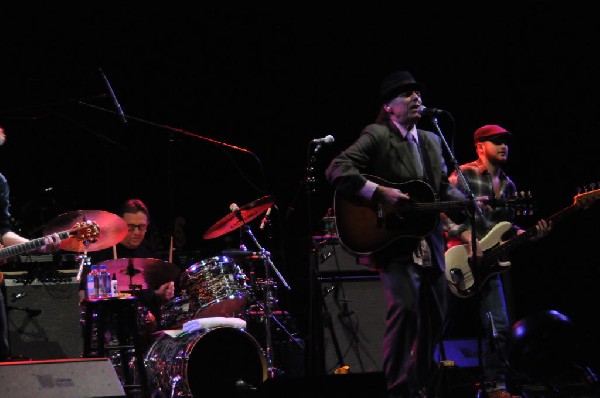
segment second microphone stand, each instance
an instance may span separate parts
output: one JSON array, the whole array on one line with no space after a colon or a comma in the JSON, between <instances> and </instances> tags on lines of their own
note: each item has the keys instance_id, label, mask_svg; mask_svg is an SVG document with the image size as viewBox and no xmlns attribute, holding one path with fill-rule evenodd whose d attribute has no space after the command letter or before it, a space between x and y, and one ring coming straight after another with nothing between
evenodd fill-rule
<instances>
[{"instance_id":1,"label":"second microphone stand","mask_svg":"<svg viewBox=\"0 0 600 398\"><path fill-rule=\"evenodd\" d=\"M265 279L264 302L262 308L264 315L265 339L265 354L267 365L268 378L273 378L282 372L274 365L275 363L272 340L271 325L273 319L283 331L284 330L293 341L298 342L293 336L273 315L273 304L275 300L272 287L272 280L270 276L270 269L272 269L283 284L289 291L291 288L271 260L270 253L263 248L255 237L249 225L244 223L242 227L242 232L249 236L258 250L260 258L264 265Z\"/></svg>"}]
</instances>

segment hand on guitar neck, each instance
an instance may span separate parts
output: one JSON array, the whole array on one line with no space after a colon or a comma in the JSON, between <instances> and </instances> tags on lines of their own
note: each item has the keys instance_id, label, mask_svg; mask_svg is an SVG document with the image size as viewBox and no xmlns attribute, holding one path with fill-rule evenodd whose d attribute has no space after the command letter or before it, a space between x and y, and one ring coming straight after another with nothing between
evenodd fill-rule
<instances>
[{"instance_id":1,"label":"hand on guitar neck","mask_svg":"<svg viewBox=\"0 0 600 398\"><path fill-rule=\"evenodd\" d=\"M100 233L100 229L96 222L90 221L85 222L78 222L69 230L58 232L39 238L29 240L18 235L11 231L6 233L2 237L2 242L8 245L0 247L0 265L6 264L8 258L24 253L32 251L36 249L42 253L51 253L60 250L60 242L64 239L71 238L79 240L89 240L97 238Z\"/></svg>"}]
</instances>

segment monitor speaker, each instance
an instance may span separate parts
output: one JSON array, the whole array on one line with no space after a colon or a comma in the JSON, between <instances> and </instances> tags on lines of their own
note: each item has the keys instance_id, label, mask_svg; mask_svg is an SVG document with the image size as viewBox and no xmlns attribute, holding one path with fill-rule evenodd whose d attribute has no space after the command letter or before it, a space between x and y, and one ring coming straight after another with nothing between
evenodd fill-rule
<instances>
[{"instance_id":1,"label":"monitor speaker","mask_svg":"<svg viewBox=\"0 0 600 398\"><path fill-rule=\"evenodd\" d=\"M44 283L28 284L16 283L10 279L6 279L7 294L6 301L8 314L10 350L13 357L21 356L27 359L37 360L81 357L83 342L80 323L80 311L78 293L79 288L78 283L73 282L59 283Z\"/></svg>"},{"instance_id":2,"label":"monitor speaker","mask_svg":"<svg viewBox=\"0 0 600 398\"><path fill-rule=\"evenodd\" d=\"M339 274L320 278L324 298L323 335L325 355L325 369L328 374L334 373L341 365L349 366L350 373L380 372L383 368L383 356L382 343L386 323L385 318L386 308L380 280L378 274L371 274L362 276L350 275Z\"/></svg>"},{"instance_id":3,"label":"monitor speaker","mask_svg":"<svg viewBox=\"0 0 600 398\"><path fill-rule=\"evenodd\" d=\"M113 366L108 359L104 358L96 359L71 359L40 361L0 362L0 396L9 398L14 397L76 398L105 398L126 397L125 393Z\"/></svg>"}]
</instances>

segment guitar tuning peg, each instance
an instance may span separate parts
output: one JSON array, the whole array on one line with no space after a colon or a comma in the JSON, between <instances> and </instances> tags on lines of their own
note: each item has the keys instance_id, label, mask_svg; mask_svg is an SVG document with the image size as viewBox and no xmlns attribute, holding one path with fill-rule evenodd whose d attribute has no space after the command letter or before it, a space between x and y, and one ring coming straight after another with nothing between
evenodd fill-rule
<instances>
[{"instance_id":1,"label":"guitar tuning peg","mask_svg":"<svg viewBox=\"0 0 600 398\"><path fill-rule=\"evenodd\" d=\"M582 189L581 187L577 187L576 190L576 192L578 195L582 193Z\"/></svg>"},{"instance_id":2,"label":"guitar tuning peg","mask_svg":"<svg viewBox=\"0 0 600 398\"><path fill-rule=\"evenodd\" d=\"M596 183L590 183L589 185L592 191L595 190L596 186Z\"/></svg>"}]
</instances>

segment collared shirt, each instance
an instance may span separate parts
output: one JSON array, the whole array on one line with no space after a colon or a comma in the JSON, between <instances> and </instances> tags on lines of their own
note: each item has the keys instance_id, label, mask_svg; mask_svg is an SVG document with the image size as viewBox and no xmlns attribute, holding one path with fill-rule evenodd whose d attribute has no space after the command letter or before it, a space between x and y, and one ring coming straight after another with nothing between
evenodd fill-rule
<instances>
[{"instance_id":1,"label":"collared shirt","mask_svg":"<svg viewBox=\"0 0 600 398\"><path fill-rule=\"evenodd\" d=\"M501 169L498 177L500 181L500 188L497 195L494 194L492 180L492 176L480 159L475 161L461 165L460 167L475 197L480 197L485 196L497 199L505 199L514 198L517 194L517 188L513 181ZM478 214L476 217L476 237L479 239L483 238L493 226L502 221L513 221L515 217L515 210L508 207L497 207L495 208L483 207L483 214L486 220L482 220ZM449 241L449 246L461 242L456 242L457 236L461 233L471 228L470 219L462 224L456 224L446 219L445 224L448 233ZM467 192L465 188L458 178L458 174L455 169L449 177L449 181L463 192ZM519 229L515 225L514 229Z\"/></svg>"}]
</instances>

